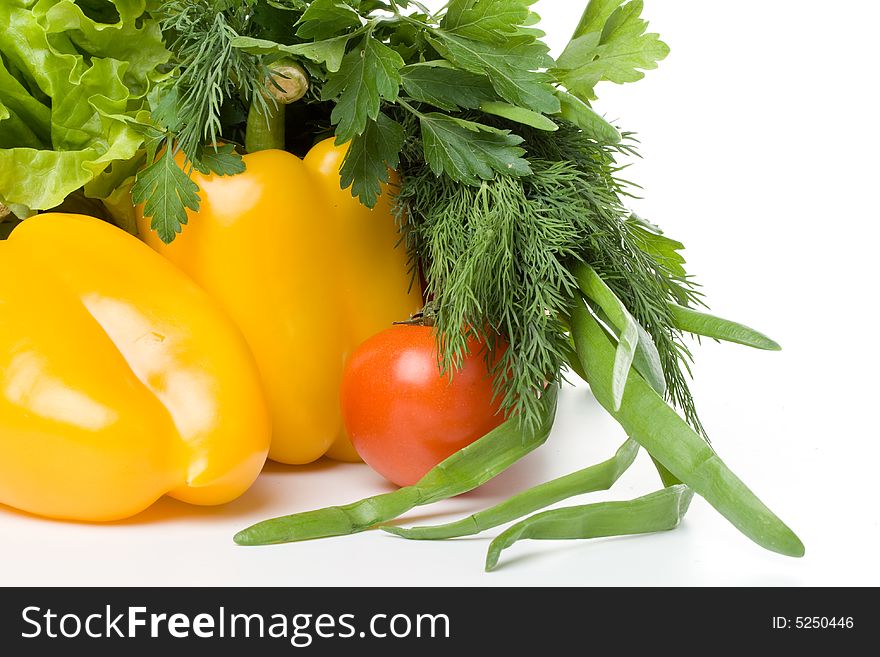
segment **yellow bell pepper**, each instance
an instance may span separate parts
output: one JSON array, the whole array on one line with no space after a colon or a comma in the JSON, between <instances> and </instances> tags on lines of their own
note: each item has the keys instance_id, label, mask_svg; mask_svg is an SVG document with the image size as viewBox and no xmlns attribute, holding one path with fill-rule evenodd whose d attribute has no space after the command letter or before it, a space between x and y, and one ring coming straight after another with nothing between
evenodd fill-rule
<instances>
[{"instance_id":1,"label":"yellow bell pepper","mask_svg":"<svg viewBox=\"0 0 880 657\"><path fill-rule=\"evenodd\" d=\"M342 369L347 355L366 338L419 310L423 303L418 283L410 289L406 249L396 248L399 238L387 193L373 210L366 209L346 190L340 189L339 169L347 147L336 147L329 139L315 146L303 160L282 150L264 150L245 155L246 172L233 176L193 175L200 188L201 206L197 213L189 213L188 224L171 244L163 244L138 209L139 232L142 239L185 271L227 310L244 334L256 358L271 408L273 432L269 458L283 463L306 464L326 455L342 460L359 460L344 432L338 398Z\"/></svg>"},{"instance_id":2,"label":"yellow bell pepper","mask_svg":"<svg viewBox=\"0 0 880 657\"><path fill-rule=\"evenodd\" d=\"M47 517L104 522L137 514L165 494L193 504L220 504L236 498L254 482L265 460L270 440L270 421L256 366L245 340L223 311L195 284L135 238L97 219L78 215L43 214L24 221L0 247L0 277L9 283L0 290L0 503Z\"/></svg>"}]
</instances>

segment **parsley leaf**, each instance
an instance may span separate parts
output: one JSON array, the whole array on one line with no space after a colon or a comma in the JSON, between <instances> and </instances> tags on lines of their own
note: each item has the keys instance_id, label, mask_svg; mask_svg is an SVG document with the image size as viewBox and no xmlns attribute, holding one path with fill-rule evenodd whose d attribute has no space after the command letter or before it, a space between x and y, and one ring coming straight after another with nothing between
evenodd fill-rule
<instances>
[{"instance_id":1,"label":"parsley leaf","mask_svg":"<svg viewBox=\"0 0 880 657\"><path fill-rule=\"evenodd\" d=\"M319 64L325 64L328 72L334 73L340 70L348 42L357 34L357 32L315 42L308 42L286 45L267 40L250 37L237 37L232 40L232 46L252 54L264 55L269 54L281 54L296 55L304 57Z\"/></svg>"},{"instance_id":2,"label":"parsley leaf","mask_svg":"<svg viewBox=\"0 0 880 657\"><path fill-rule=\"evenodd\" d=\"M552 114L560 112L560 104L550 83L550 76L537 70L552 65L546 45L535 41L530 37L512 37L503 44L486 43L467 38L439 29L434 29L428 39L442 56L466 71L486 75L500 96L510 103L537 112Z\"/></svg>"},{"instance_id":3,"label":"parsley leaf","mask_svg":"<svg viewBox=\"0 0 880 657\"><path fill-rule=\"evenodd\" d=\"M619 131L590 107L587 103L573 95L562 90L557 90L557 96L561 103L562 109L560 113L560 117L575 124L590 138L604 144L617 144L621 142L622 137Z\"/></svg>"},{"instance_id":4,"label":"parsley leaf","mask_svg":"<svg viewBox=\"0 0 880 657\"><path fill-rule=\"evenodd\" d=\"M227 144L216 148L206 147L200 150L199 156L192 161L194 169L206 175L213 173L222 176L234 175L245 171L245 165L241 157L235 150L234 144Z\"/></svg>"},{"instance_id":5,"label":"parsley leaf","mask_svg":"<svg viewBox=\"0 0 880 657\"><path fill-rule=\"evenodd\" d=\"M668 55L670 48L654 33L647 33L648 23L641 18L643 0L591 0L571 41L558 60L554 75L575 95L584 100L596 99L594 88L599 81L609 81L621 84L640 80L645 76L643 71L657 68L657 63Z\"/></svg>"},{"instance_id":6,"label":"parsley leaf","mask_svg":"<svg viewBox=\"0 0 880 657\"><path fill-rule=\"evenodd\" d=\"M308 3L308 0L265 0L265 4L271 7L291 11L301 11L305 9Z\"/></svg>"},{"instance_id":7,"label":"parsley leaf","mask_svg":"<svg viewBox=\"0 0 880 657\"><path fill-rule=\"evenodd\" d=\"M507 131L439 113L419 114L425 160L436 176L445 174L455 181L478 186L482 180L492 180L497 172L508 175L522 176L531 175L530 165L522 157L526 151L518 146L523 142L522 138Z\"/></svg>"},{"instance_id":8,"label":"parsley leaf","mask_svg":"<svg viewBox=\"0 0 880 657\"><path fill-rule=\"evenodd\" d=\"M529 7L536 0L452 0L441 24L442 28L453 33L480 41L493 42L503 42L512 33L517 31L519 27L528 21L531 14Z\"/></svg>"},{"instance_id":9,"label":"parsley leaf","mask_svg":"<svg viewBox=\"0 0 880 657\"><path fill-rule=\"evenodd\" d=\"M539 130L554 132L558 130L558 125L551 119L539 113L502 102L489 101L481 104L480 109L485 113L501 117L511 121L532 127Z\"/></svg>"},{"instance_id":10,"label":"parsley leaf","mask_svg":"<svg viewBox=\"0 0 880 657\"><path fill-rule=\"evenodd\" d=\"M336 0L313 0L300 19L296 35L304 39L324 40L337 36L342 33L361 27L361 19L357 12L347 5Z\"/></svg>"},{"instance_id":11,"label":"parsley leaf","mask_svg":"<svg viewBox=\"0 0 880 657\"><path fill-rule=\"evenodd\" d=\"M175 132L182 128L181 106L180 93L179 89L175 87L171 87L163 94L151 113L152 119L161 127L168 131Z\"/></svg>"},{"instance_id":12,"label":"parsley leaf","mask_svg":"<svg viewBox=\"0 0 880 657\"><path fill-rule=\"evenodd\" d=\"M161 240L167 244L173 241L187 221L186 208L195 211L199 208L198 185L177 165L171 148L166 148L164 153L154 162L140 172L132 189L132 199L135 204L145 203L143 212L145 216L152 217L151 228L157 232Z\"/></svg>"},{"instance_id":13,"label":"parsley leaf","mask_svg":"<svg viewBox=\"0 0 880 657\"><path fill-rule=\"evenodd\" d=\"M293 31L291 25L307 7L307 0L261 0L250 5L249 35L256 36L281 42L289 42Z\"/></svg>"},{"instance_id":14,"label":"parsley leaf","mask_svg":"<svg viewBox=\"0 0 880 657\"><path fill-rule=\"evenodd\" d=\"M340 171L342 189L351 188L352 195L360 198L361 202L368 207L374 207L382 191L381 185L389 181L389 169L396 169L399 164L400 153L406 138L406 132L402 126L380 111L375 121L369 121L363 133L353 139Z\"/></svg>"},{"instance_id":15,"label":"parsley leaf","mask_svg":"<svg viewBox=\"0 0 880 657\"><path fill-rule=\"evenodd\" d=\"M573 36L573 39L593 32L601 32L611 16L620 6L624 4L628 0L590 0L584 11Z\"/></svg>"},{"instance_id":16,"label":"parsley leaf","mask_svg":"<svg viewBox=\"0 0 880 657\"><path fill-rule=\"evenodd\" d=\"M454 111L460 109L478 109L483 102L495 100L497 97L489 80L485 76L440 65L435 62L408 66L402 69L402 85L407 94L414 99L448 111Z\"/></svg>"},{"instance_id":17,"label":"parsley leaf","mask_svg":"<svg viewBox=\"0 0 880 657\"><path fill-rule=\"evenodd\" d=\"M369 34L360 44L344 56L340 70L330 74L323 88L322 99L326 101L332 100L336 103L331 116L331 121L336 126L336 140L338 144L344 143L363 133L370 119L377 120L382 100L393 102L397 99L401 82L400 69L405 65L401 55Z\"/></svg>"}]
</instances>

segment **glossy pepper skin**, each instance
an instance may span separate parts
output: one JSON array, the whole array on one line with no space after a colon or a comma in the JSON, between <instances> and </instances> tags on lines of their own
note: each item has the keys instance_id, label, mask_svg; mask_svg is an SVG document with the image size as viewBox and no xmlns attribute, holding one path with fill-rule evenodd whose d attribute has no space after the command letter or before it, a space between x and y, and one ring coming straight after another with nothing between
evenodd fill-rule
<instances>
[{"instance_id":1,"label":"glossy pepper skin","mask_svg":"<svg viewBox=\"0 0 880 657\"><path fill-rule=\"evenodd\" d=\"M241 334L220 308L195 284L135 238L97 219L78 215L43 214L24 221L0 247L0 277L13 283L0 290L0 503L47 517L88 521L107 521L126 518L143 510L164 494L195 504L221 504L242 494L257 477L265 460L270 440L269 416L255 363Z\"/></svg>"},{"instance_id":2,"label":"glossy pepper skin","mask_svg":"<svg viewBox=\"0 0 880 657\"><path fill-rule=\"evenodd\" d=\"M265 150L245 155L246 172L232 176L192 176L200 188L200 211L189 214L188 224L171 244L165 245L137 210L140 238L187 273L223 306L243 331L260 368L272 415L272 441L269 458L283 463L305 464L327 455L340 460L360 460L344 432L339 402L342 368L349 354L366 338L419 310L423 304L418 284L411 289L405 248L397 246L399 237L387 193L371 211L340 187L338 170L347 150L328 140L317 144L303 160L282 150Z\"/></svg>"}]
</instances>

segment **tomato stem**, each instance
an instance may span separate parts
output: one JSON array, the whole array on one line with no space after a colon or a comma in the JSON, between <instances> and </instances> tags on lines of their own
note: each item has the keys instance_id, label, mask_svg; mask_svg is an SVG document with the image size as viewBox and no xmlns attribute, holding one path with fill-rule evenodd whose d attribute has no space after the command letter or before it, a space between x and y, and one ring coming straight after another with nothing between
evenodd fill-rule
<instances>
[{"instance_id":1,"label":"tomato stem","mask_svg":"<svg viewBox=\"0 0 880 657\"><path fill-rule=\"evenodd\" d=\"M393 322L393 325L420 326L433 327L436 325L437 309L433 302L428 302L420 311L411 315L407 320L397 321Z\"/></svg>"},{"instance_id":2,"label":"tomato stem","mask_svg":"<svg viewBox=\"0 0 880 657\"><path fill-rule=\"evenodd\" d=\"M422 313L417 313L406 320L392 322L393 325L419 326L430 327L434 327L435 322L433 317L426 316Z\"/></svg>"}]
</instances>

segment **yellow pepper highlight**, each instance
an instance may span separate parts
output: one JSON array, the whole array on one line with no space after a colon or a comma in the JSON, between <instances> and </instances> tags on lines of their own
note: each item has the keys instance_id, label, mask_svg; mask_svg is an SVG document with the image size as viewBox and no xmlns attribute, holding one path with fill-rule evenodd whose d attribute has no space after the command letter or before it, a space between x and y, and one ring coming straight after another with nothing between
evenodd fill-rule
<instances>
[{"instance_id":1,"label":"yellow pepper highlight","mask_svg":"<svg viewBox=\"0 0 880 657\"><path fill-rule=\"evenodd\" d=\"M197 505L226 503L243 493L260 473L269 446L270 422L255 362L240 332L217 305L186 276L135 238L97 219L78 215L43 214L24 221L0 247L0 279L14 283L0 290L0 503L52 518L97 521L121 519L138 513L165 494Z\"/></svg>"},{"instance_id":2,"label":"yellow pepper highlight","mask_svg":"<svg viewBox=\"0 0 880 657\"><path fill-rule=\"evenodd\" d=\"M232 176L192 174L200 189L200 211L189 214L187 226L171 244L164 244L138 209L139 236L190 276L227 310L245 336L258 363L272 414L271 459L288 464L306 464L326 455L342 460L359 460L343 429L338 397L342 369L347 356L366 338L419 310L423 304L418 283L410 288L406 249L401 247L387 192L372 211L340 187L339 168L347 150L327 140L316 145L303 160L282 150L265 150L245 155L246 172Z\"/></svg>"}]
</instances>

